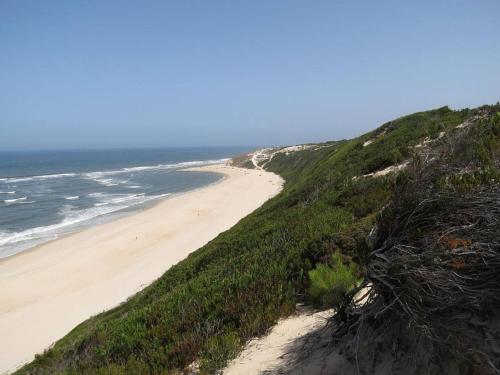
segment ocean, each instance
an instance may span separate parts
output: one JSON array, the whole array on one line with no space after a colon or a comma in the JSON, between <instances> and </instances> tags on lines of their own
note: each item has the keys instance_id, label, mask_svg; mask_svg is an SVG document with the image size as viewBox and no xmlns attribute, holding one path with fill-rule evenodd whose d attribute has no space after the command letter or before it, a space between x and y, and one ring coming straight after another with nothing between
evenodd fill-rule
<instances>
[{"instance_id":1,"label":"ocean","mask_svg":"<svg viewBox=\"0 0 500 375\"><path fill-rule=\"evenodd\" d=\"M230 148L189 148L62 151L0 152L0 258L9 256L42 243L79 229L119 218L169 195L195 189L215 182L221 178L219 174L204 172L184 172L182 168L222 162L233 156L248 151L248 147Z\"/></svg>"}]
</instances>

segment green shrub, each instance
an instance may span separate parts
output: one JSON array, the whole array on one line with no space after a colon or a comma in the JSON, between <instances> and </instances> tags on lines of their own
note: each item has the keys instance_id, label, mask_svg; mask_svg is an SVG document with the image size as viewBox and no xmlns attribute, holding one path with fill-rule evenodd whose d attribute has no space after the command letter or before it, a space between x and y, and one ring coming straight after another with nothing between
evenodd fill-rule
<instances>
[{"instance_id":1,"label":"green shrub","mask_svg":"<svg viewBox=\"0 0 500 375\"><path fill-rule=\"evenodd\" d=\"M314 304L321 307L336 307L342 302L344 295L356 285L357 279L356 265L353 262L348 265L344 265L341 253L336 253L332 255L332 265L320 264L314 269L309 272L310 283L309 290L309 295Z\"/></svg>"}]
</instances>

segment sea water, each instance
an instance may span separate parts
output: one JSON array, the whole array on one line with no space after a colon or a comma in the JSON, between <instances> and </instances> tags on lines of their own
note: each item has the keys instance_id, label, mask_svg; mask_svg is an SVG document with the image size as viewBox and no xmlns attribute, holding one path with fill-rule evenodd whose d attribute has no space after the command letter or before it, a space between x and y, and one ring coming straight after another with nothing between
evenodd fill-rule
<instances>
[{"instance_id":1,"label":"sea water","mask_svg":"<svg viewBox=\"0 0 500 375\"><path fill-rule=\"evenodd\" d=\"M72 231L118 218L143 207L148 203L173 194L187 191L213 183L220 179L222 175L206 172L185 172L183 168L223 162L233 156L249 150L246 148L174 148L168 149L95 150L71 151L0 152L0 258L9 256Z\"/></svg>"}]
</instances>

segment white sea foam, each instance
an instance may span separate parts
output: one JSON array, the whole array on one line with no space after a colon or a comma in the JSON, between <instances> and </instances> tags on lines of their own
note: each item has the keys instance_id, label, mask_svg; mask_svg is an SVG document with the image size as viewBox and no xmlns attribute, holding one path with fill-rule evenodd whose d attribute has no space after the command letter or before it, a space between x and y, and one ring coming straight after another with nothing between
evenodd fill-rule
<instances>
[{"instance_id":1,"label":"white sea foam","mask_svg":"<svg viewBox=\"0 0 500 375\"><path fill-rule=\"evenodd\" d=\"M88 197L99 198L97 197L102 197L110 194L106 194L102 192L96 192L94 193L90 193L89 192Z\"/></svg>"},{"instance_id":2,"label":"white sea foam","mask_svg":"<svg viewBox=\"0 0 500 375\"><path fill-rule=\"evenodd\" d=\"M76 173L63 173L59 174L53 174L43 175L16 177L12 177L0 178L0 181L5 181L13 183L19 182L23 182L35 180L41 180L57 178L66 177L73 177L77 175Z\"/></svg>"},{"instance_id":3,"label":"white sea foam","mask_svg":"<svg viewBox=\"0 0 500 375\"><path fill-rule=\"evenodd\" d=\"M93 172L84 174L84 178L90 179L98 183L107 187L116 186L120 184L123 184L128 182L128 180L124 180L109 178L102 178L107 175L103 173L105 172Z\"/></svg>"},{"instance_id":4,"label":"white sea foam","mask_svg":"<svg viewBox=\"0 0 500 375\"><path fill-rule=\"evenodd\" d=\"M17 192L15 191L0 191L0 194L14 194Z\"/></svg>"},{"instance_id":5,"label":"white sea foam","mask_svg":"<svg viewBox=\"0 0 500 375\"><path fill-rule=\"evenodd\" d=\"M170 164L160 164L148 166L129 167L116 170L103 171L89 172L83 174L86 178L97 179L106 176L119 174L131 172L135 172L151 170L173 169L178 168L182 168L205 165L222 163L230 160L226 158L225 159L194 161L182 162Z\"/></svg>"},{"instance_id":6,"label":"white sea foam","mask_svg":"<svg viewBox=\"0 0 500 375\"><path fill-rule=\"evenodd\" d=\"M92 179L98 178L102 178L104 176L104 172L86 172L88 173L83 173L82 176Z\"/></svg>"},{"instance_id":7,"label":"white sea foam","mask_svg":"<svg viewBox=\"0 0 500 375\"><path fill-rule=\"evenodd\" d=\"M85 178L93 180L102 185L109 187L127 183L129 180L109 178L112 176L128 173L148 171L159 170L165 170L205 165L220 163L225 162L230 159L219 159L217 160L192 161L170 164L161 164L149 166L141 166L124 168L116 170L102 171L88 172L80 174Z\"/></svg>"},{"instance_id":8,"label":"white sea foam","mask_svg":"<svg viewBox=\"0 0 500 375\"><path fill-rule=\"evenodd\" d=\"M100 179L105 176L120 174L130 172L136 172L150 170L154 170L171 169L182 168L205 165L223 163L229 161L228 157L223 159L203 160L183 162L168 164L160 164L148 166L141 166L124 168L115 170L75 173L67 173L53 174L29 176L13 177L6 177L0 178L0 181L4 181L12 183L36 180L41 180L59 178L83 176L81 177L92 179Z\"/></svg>"},{"instance_id":9,"label":"white sea foam","mask_svg":"<svg viewBox=\"0 0 500 375\"><path fill-rule=\"evenodd\" d=\"M34 179L38 180L42 180L58 178L67 177L74 177L78 175L75 173L62 173L60 174L53 174L45 175L33 176Z\"/></svg>"},{"instance_id":10,"label":"white sea foam","mask_svg":"<svg viewBox=\"0 0 500 375\"><path fill-rule=\"evenodd\" d=\"M59 174L54 174L44 175L36 176L37 178L41 178L45 179L52 178L69 177L73 177L76 176L76 173L63 173Z\"/></svg>"},{"instance_id":11,"label":"white sea foam","mask_svg":"<svg viewBox=\"0 0 500 375\"><path fill-rule=\"evenodd\" d=\"M4 178L0 179L0 181L3 181L15 183L20 182L31 181L35 178L31 177L21 177L17 178Z\"/></svg>"},{"instance_id":12,"label":"white sea foam","mask_svg":"<svg viewBox=\"0 0 500 375\"><path fill-rule=\"evenodd\" d=\"M79 196L67 196L65 197L64 198L64 199L69 200L75 200L79 199Z\"/></svg>"},{"instance_id":13,"label":"white sea foam","mask_svg":"<svg viewBox=\"0 0 500 375\"><path fill-rule=\"evenodd\" d=\"M117 205L126 204L128 208L128 206L134 205L158 197L165 195L149 196L145 196L145 193L133 194L112 194L96 193L92 193L93 197L98 199L98 202L93 205L96 206L113 205Z\"/></svg>"},{"instance_id":14,"label":"white sea foam","mask_svg":"<svg viewBox=\"0 0 500 375\"><path fill-rule=\"evenodd\" d=\"M136 185L129 185L131 186L126 186L127 188L132 189L139 189L143 187L144 186Z\"/></svg>"},{"instance_id":15,"label":"white sea foam","mask_svg":"<svg viewBox=\"0 0 500 375\"><path fill-rule=\"evenodd\" d=\"M5 203L10 204L10 203L14 203L26 200L28 198L26 197L20 197L22 198L8 199L4 200Z\"/></svg>"},{"instance_id":16,"label":"white sea foam","mask_svg":"<svg viewBox=\"0 0 500 375\"><path fill-rule=\"evenodd\" d=\"M131 202L133 201L140 200L144 199L144 193L140 194L136 194L128 195L127 194L121 195L111 199L108 203L115 204L127 202Z\"/></svg>"},{"instance_id":17,"label":"white sea foam","mask_svg":"<svg viewBox=\"0 0 500 375\"><path fill-rule=\"evenodd\" d=\"M119 171L113 171L116 173L130 172L150 170L166 169L183 168L197 166L213 164L223 163L228 161L230 159L226 158L224 159L211 160L195 161L183 162L171 164L160 164L153 166L143 166L124 168Z\"/></svg>"},{"instance_id":18,"label":"white sea foam","mask_svg":"<svg viewBox=\"0 0 500 375\"><path fill-rule=\"evenodd\" d=\"M14 205L25 204L29 204L36 203L36 201L29 201L28 202L27 197L23 197L19 198L13 199L8 199L4 200L4 203L7 205Z\"/></svg>"},{"instance_id":19,"label":"white sea foam","mask_svg":"<svg viewBox=\"0 0 500 375\"><path fill-rule=\"evenodd\" d=\"M102 202L96 203L94 207L78 210L76 206L68 205L64 205L59 211L59 215L64 218L58 223L46 226L37 227L19 232L0 232L0 246L12 245L27 241L38 241L38 242L57 237L57 234L71 229L71 227L83 222L139 204L155 199L167 196L171 194L164 194L152 196L145 196L142 194L124 195L103 195L100 197L108 198L108 202Z\"/></svg>"},{"instance_id":20,"label":"white sea foam","mask_svg":"<svg viewBox=\"0 0 500 375\"><path fill-rule=\"evenodd\" d=\"M118 183L114 182L114 180L109 178L105 179L101 178L94 178L93 180L97 182L102 185L109 187L118 185Z\"/></svg>"}]
</instances>

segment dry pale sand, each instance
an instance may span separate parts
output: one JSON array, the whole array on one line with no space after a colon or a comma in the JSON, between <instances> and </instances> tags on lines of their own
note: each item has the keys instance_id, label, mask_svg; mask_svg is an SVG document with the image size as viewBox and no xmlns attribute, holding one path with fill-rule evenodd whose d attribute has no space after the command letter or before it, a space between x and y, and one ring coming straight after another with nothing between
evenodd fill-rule
<instances>
[{"instance_id":1,"label":"dry pale sand","mask_svg":"<svg viewBox=\"0 0 500 375\"><path fill-rule=\"evenodd\" d=\"M345 373L350 373L352 366L346 360L335 351L331 349L331 329L327 327L327 321L334 315L334 310L314 311L310 307L298 305L296 314L281 320L264 336L255 338L247 343L237 357L230 362L223 371L223 375L296 374L320 374ZM356 305L363 305L367 302L369 288L365 287L358 292L354 298Z\"/></svg>"},{"instance_id":2,"label":"dry pale sand","mask_svg":"<svg viewBox=\"0 0 500 375\"><path fill-rule=\"evenodd\" d=\"M266 171L242 169L223 165L214 165L195 169L222 173L226 176L221 182L190 192L171 197L150 208L115 221L81 231L0 261L0 373L10 371L33 359L34 355L42 351L90 316L115 306L147 285L189 254L235 224L281 190L282 178Z\"/></svg>"},{"instance_id":3,"label":"dry pale sand","mask_svg":"<svg viewBox=\"0 0 500 375\"><path fill-rule=\"evenodd\" d=\"M265 336L254 339L247 343L241 353L227 365L223 372L224 375L254 375L287 372L284 368L290 359L300 347L300 343L309 334L325 326L327 319L331 317L333 313L331 310L325 311L315 312L305 308L299 308L296 314L285 319L281 319Z\"/></svg>"}]
</instances>

